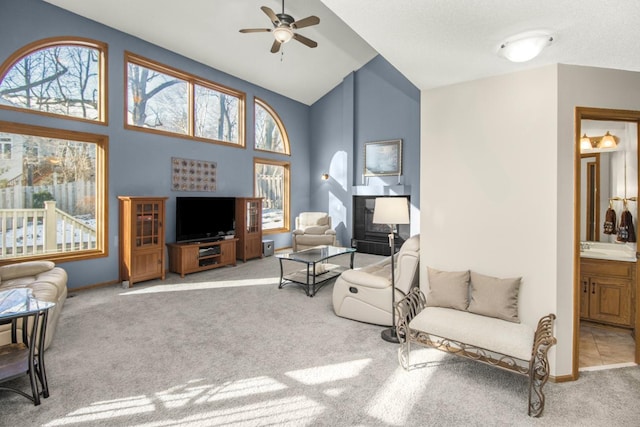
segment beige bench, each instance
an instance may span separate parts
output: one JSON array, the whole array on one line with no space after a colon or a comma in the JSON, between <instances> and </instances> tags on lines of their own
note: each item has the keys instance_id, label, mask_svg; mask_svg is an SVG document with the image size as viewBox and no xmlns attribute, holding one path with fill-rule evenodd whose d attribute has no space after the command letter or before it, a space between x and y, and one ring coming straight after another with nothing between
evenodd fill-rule
<instances>
[{"instance_id":1,"label":"beige bench","mask_svg":"<svg viewBox=\"0 0 640 427\"><path fill-rule=\"evenodd\" d=\"M414 288L408 295L397 303L395 312L398 317L397 332L400 338L399 359L401 365L409 371L411 365L410 352L412 344L418 344L461 356L524 375L529 377L528 415L538 417L543 413L545 399L542 389L549 377L548 349L556 343L553 331L554 314L546 315L539 320L536 330L527 325L473 313L460 309L427 306L425 296L419 288Z\"/></svg>"}]
</instances>

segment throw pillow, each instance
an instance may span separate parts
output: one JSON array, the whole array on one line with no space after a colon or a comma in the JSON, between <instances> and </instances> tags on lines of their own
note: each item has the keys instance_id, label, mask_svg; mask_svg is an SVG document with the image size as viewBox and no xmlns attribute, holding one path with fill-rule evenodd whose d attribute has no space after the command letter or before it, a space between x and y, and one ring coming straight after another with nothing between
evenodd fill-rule
<instances>
[{"instance_id":1,"label":"throw pillow","mask_svg":"<svg viewBox=\"0 0 640 427\"><path fill-rule=\"evenodd\" d=\"M469 304L468 311L473 313L501 319L512 322L519 323L518 308L518 297L521 278L499 278L483 275L472 271L470 275L471 283L471 299Z\"/></svg>"},{"instance_id":2,"label":"throw pillow","mask_svg":"<svg viewBox=\"0 0 640 427\"><path fill-rule=\"evenodd\" d=\"M469 271L448 272L438 270L428 267L428 271L429 285L430 289L426 298L426 305L429 306L451 308L459 310L466 310L469 303L469 292L468 288L469 282Z\"/></svg>"}]
</instances>

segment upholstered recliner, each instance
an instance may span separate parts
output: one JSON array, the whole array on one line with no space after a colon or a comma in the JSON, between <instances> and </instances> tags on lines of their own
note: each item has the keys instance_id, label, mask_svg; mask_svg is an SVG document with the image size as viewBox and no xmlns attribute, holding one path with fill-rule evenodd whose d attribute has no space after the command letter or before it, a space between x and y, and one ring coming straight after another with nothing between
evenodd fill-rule
<instances>
[{"instance_id":1,"label":"upholstered recliner","mask_svg":"<svg viewBox=\"0 0 640 427\"><path fill-rule=\"evenodd\" d=\"M62 308L67 296L67 272L50 261L27 261L18 263L0 266L0 291L21 288L30 288L34 297L43 301L52 302L56 304L49 312L44 348L48 348L53 338ZM10 324L0 325L0 346L11 342Z\"/></svg>"},{"instance_id":2,"label":"upholstered recliner","mask_svg":"<svg viewBox=\"0 0 640 427\"><path fill-rule=\"evenodd\" d=\"M344 271L336 280L333 290L333 305L334 311L338 316L369 323L388 326L392 326L392 297L391 274L391 259L388 257L376 263L361 269ZM415 235L405 241L400 250L394 257L395 269L395 300L398 301L406 295L412 287L418 286L419 270L420 242L419 235Z\"/></svg>"},{"instance_id":3,"label":"upholstered recliner","mask_svg":"<svg viewBox=\"0 0 640 427\"><path fill-rule=\"evenodd\" d=\"M295 229L292 234L292 244L294 252L316 246L323 245L337 246L336 233L331 227L331 218L326 212L302 212L295 220Z\"/></svg>"}]
</instances>

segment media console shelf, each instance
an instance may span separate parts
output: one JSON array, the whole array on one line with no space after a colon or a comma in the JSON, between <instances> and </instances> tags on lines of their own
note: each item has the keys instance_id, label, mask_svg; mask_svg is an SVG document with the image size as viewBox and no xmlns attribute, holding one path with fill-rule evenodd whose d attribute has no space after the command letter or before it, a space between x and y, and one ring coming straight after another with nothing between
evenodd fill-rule
<instances>
[{"instance_id":1,"label":"media console shelf","mask_svg":"<svg viewBox=\"0 0 640 427\"><path fill-rule=\"evenodd\" d=\"M233 239L223 240L214 242L192 243L167 243L169 255L169 271L177 273L183 278L187 274L211 269L229 265L236 265L236 243L238 239Z\"/></svg>"}]
</instances>

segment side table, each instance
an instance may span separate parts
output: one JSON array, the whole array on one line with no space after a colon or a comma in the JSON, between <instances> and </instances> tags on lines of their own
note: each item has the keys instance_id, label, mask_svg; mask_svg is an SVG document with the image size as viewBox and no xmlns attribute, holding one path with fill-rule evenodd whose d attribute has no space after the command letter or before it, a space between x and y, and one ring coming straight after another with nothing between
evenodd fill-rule
<instances>
[{"instance_id":1,"label":"side table","mask_svg":"<svg viewBox=\"0 0 640 427\"><path fill-rule=\"evenodd\" d=\"M45 398L49 397L49 393L44 362L44 345L48 313L49 309L56 304L52 302L40 301L33 297L31 289L25 288L20 288L0 292L0 324L11 324L11 344L0 346L0 383L16 378L25 373L29 375L31 390L31 395L12 387L0 385L0 389L15 392L31 400L36 406L40 404L40 395ZM20 340L18 336L18 329L22 330ZM38 389L42 386L42 392Z\"/></svg>"}]
</instances>

